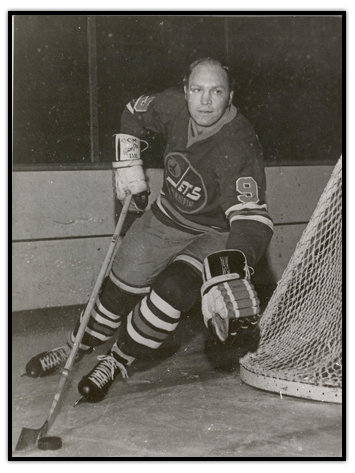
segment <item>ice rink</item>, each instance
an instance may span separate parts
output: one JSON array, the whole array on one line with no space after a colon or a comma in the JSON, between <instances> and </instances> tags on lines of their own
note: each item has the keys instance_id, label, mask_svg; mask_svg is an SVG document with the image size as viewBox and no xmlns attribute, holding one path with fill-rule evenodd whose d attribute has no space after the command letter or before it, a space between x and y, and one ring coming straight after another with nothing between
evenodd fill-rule
<instances>
[{"instance_id":1,"label":"ice rink","mask_svg":"<svg viewBox=\"0 0 355 473\"><path fill-rule=\"evenodd\" d=\"M12 442L13 457L70 458L94 457L99 458L210 458L255 458L340 457L342 453L342 405L305 400L278 395L255 389L243 383L239 376L239 358L253 342L240 347L225 347L214 342L203 325L201 315L196 308L181 323L173 337L166 343L159 359L142 362L136 365L128 380L117 379L103 403L82 405L72 408L78 397L77 383L96 363L96 355L103 353L109 348L107 344L73 368L64 390L60 411L49 434L62 437L62 449L54 451L41 451L37 449L27 452L13 452L22 428L40 428L48 416L59 379L59 374L40 379L21 377L28 360L39 352L62 344L80 311L79 307L36 311L14 318L12 354L13 358L13 380L12 413L13 419Z\"/></svg>"}]
</instances>

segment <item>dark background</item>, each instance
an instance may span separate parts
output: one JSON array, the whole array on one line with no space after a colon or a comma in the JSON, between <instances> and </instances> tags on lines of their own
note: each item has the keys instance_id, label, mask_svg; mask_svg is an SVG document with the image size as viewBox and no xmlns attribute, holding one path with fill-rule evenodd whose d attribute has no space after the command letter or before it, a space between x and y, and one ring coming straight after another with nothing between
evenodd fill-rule
<instances>
[{"instance_id":1,"label":"dark background","mask_svg":"<svg viewBox=\"0 0 355 473\"><path fill-rule=\"evenodd\" d=\"M342 100L342 18L335 15L279 16L153 15L142 12L135 15L96 15L90 17L96 26L98 134L99 151L96 161L110 163L113 158L112 135L119 131L120 116L125 105L129 100L148 92L156 92L172 86L182 86L182 77L186 66L199 57L209 55L228 63L236 79L234 103L253 124L263 146L266 164L334 164L341 154ZM13 161L15 165L92 163L90 147L90 118L88 40L88 17L79 15L14 15ZM152 135L150 139L151 148L145 155L146 167L161 167L164 144L160 138Z\"/></svg>"}]
</instances>

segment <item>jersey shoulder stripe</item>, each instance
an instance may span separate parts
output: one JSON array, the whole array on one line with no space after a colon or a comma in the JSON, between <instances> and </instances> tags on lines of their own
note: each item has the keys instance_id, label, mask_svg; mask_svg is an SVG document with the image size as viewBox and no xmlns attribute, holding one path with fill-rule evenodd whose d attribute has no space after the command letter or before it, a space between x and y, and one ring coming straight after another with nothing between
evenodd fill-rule
<instances>
[{"instance_id":1,"label":"jersey shoulder stripe","mask_svg":"<svg viewBox=\"0 0 355 473\"><path fill-rule=\"evenodd\" d=\"M126 106L132 115L139 114L144 114L153 108L155 112L165 115L174 115L181 114L182 111L187 112L186 102L182 90L175 88L171 88L162 92L142 95L136 99L131 100Z\"/></svg>"}]
</instances>

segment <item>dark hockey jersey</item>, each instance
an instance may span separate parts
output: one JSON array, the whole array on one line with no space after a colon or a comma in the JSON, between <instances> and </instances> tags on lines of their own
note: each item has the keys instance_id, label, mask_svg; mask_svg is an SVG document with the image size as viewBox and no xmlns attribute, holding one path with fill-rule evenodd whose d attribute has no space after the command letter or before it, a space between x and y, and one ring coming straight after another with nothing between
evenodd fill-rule
<instances>
[{"instance_id":1,"label":"dark hockey jersey","mask_svg":"<svg viewBox=\"0 0 355 473\"><path fill-rule=\"evenodd\" d=\"M143 139L147 130L162 133L166 140L167 144L164 154L164 181L162 189L152 209L156 216L167 224L194 233L209 231L216 232L228 232L235 227L235 223L248 220L273 228L273 224L267 210L267 205L265 201L266 185L261 146L252 126L240 112L232 105L223 118L206 133L198 135L189 114L184 94L176 89L169 90L149 96L145 95L128 103L122 115L121 126L121 133L127 133Z\"/></svg>"}]
</instances>

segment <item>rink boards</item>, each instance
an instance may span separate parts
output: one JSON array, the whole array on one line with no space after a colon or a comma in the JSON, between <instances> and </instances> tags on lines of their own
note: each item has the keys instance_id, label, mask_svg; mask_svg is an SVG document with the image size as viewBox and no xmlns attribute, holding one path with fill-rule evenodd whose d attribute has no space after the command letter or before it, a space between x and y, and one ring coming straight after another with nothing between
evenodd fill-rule
<instances>
[{"instance_id":1,"label":"rink boards","mask_svg":"<svg viewBox=\"0 0 355 473\"><path fill-rule=\"evenodd\" d=\"M12 290L14 311L51 307L82 304L86 302L98 274L114 229L118 206L114 199L112 184L112 170L21 171L13 173L13 230L12 261L13 273ZM267 167L267 199L270 213L275 223L275 232L266 256L259 266L256 283L270 284L279 280L331 174L333 166L295 166ZM162 170L152 169L147 171L154 200L161 186Z\"/></svg>"}]
</instances>

